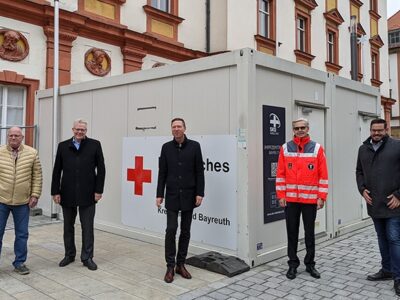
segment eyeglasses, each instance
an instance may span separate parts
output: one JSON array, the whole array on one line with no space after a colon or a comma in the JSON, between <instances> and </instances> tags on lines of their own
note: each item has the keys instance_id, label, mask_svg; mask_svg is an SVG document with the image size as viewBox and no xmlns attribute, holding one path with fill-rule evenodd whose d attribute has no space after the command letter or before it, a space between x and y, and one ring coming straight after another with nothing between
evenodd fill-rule
<instances>
[{"instance_id":1,"label":"eyeglasses","mask_svg":"<svg viewBox=\"0 0 400 300\"><path fill-rule=\"evenodd\" d=\"M370 129L371 132L381 133L385 131L385 129Z\"/></svg>"},{"instance_id":2,"label":"eyeglasses","mask_svg":"<svg viewBox=\"0 0 400 300\"><path fill-rule=\"evenodd\" d=\"M87 129L74 128L74 131L81 132L86 132Z\"/></svg>"},{"instance_id":3,"label":"eyeglasses","mask_svg":"<svg viewBox=\"0 0 400 300\"><path fill-rule=\"evenodd\" d=\"M307 126L302 126L298 127L293 127L293 130L297 131L302 130L306 130L307 128Z\"/></svg>"}]
</instances>

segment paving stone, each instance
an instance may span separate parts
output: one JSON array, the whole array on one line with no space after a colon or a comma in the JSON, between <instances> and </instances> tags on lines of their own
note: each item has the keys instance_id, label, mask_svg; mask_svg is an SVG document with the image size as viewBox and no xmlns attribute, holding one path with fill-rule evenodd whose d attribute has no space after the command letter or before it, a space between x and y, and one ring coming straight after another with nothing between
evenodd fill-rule
<instances>
[{"instance_id":1,"label":"paving stone","mask_svg":"<svg viewBox=\"0 0 400 300\"><path fill-rule=\"evenodd\" d=\"M235 291L239 292L243 292L247 290L247 288L241 285L235 284L231 285L230 284L229 288Z\"/></svg>"},{"instance_id":2,"label":"paving stone","mask_svg":"<svg viewBox=\"0 0 400 300\"><path fill-rule=\"evenodd\" d=\"M333 293L321 290L317 292L316 293L316 294L326 298L331 298L335 296L335 294L333 294Z\"/></svg>"},{"instance_id":3,"label":"paving stone","mask_svg":"<svg viewBox=\"0 0 400 300\"><path fill-rule=\"evenodd\" d=\"M263 293L260 291L258 291L253 289L249 289L245 291L244 292L244 293L250 296L256 297L261 294Z\"/></svg>"},{"instance_id":4,"label":"paving stone","mask_svg":"<svg viewBox=\"0 0 400 300\"><path fill-rule=\"evenodd\" d=\"M235 292L235 291L229 288L225 287L225 288L218 289L217 291L222 294L227 295L229 295Z\"/></svg>"},{"instance_id":5,"label":"paving stone","mask_svg":"<svg viewBox=\"0 0 400 300\"><path fill-rule=\"evenodd\" d=\"M335 290L332 292L338 295L343 296L345 297L350 295L351 293L351 292L343 290Z\"/></svg>"},{"instance_id":6,"label":"paving stone","mask_svg":"<svg viewBox=\"0 0 400 300\"><path fill-rule=\"evenodd\" d=\"M241 285L245 287L249 287L255 284L256 283L246 280L239 280L241 281L237 281L237 284Z\"/></svg>"},{"instance_id":7,"label":"paving stone","mask_svg":"<svg viewBox=\"0 0 400 300\"><path fill-rule=\"evenodd\" d=\"M264 286L265 285L256 284L252 286L251 285L251 289L253 289L261 292L265 291L268 287Z\"/></svg>"},{"instance_id":8,"label":"paving stone","mask_svg":"<svg viewBox=\"0 0 400 300\"><path fill-rule=\"evenodd\" d=\"M309 293L314 293L318 292L318 289L313 287L305 286L304 286L300 289Z\"/></svg>"},{"instance_id":9,"label":"paving stone","mask_svg":"<svg viewBox=\"0 0 400 300\"><path fill-rule=\"evenodd\" d=\"M294 290L290 291L290 294L293 294L297 296L302 296L306 294L308 292L303 291L299 289L292 289Z\"/></svg>"},{"instance_id":10,"label":"paving stone","mask_svg":"<svg viewBox=\"0 0 400 300\"><path fill-rule=\"evenodd\" d=\"M286 298L283 299L296 300L301 300L304 298L296 295L290 294L284 297Z\"/></svg>"},{"instance_id":11,"label":"paving stone","mask_svg":"<svg viewBox=\"0 0 400 300\"><path fill-rule=\"evenodd\" d=\"M230 294L230 297L236 299L240 299L238 300L244 299L248 297L248 295L238 292L233 292L235 293Z\"/></svg>"},{"instance_id":12,"label":"paving stone","mask_svg":"<svg viewBox=\"0 0 400 300\"><path fill-rule=\"evenodd\" d=\"M222 294L216 291L214 292L213 292L207 295L207 296L213 298L211 299L221 300L225 300L229 298L229 296Z\"/></svg>"},{"instance_id":13,"label":"paving stone","mask_svg":"<svg viewBox=\"0 0 400 300\"><path fill-rule=\"evenodd\" d=\"M270 294L263 293L265 294L262 294L257 297L258 299L267 300L272 300L279 299L275 296Z\"/></svg>"},{"instance_id":14,"label":"paving stone","mask_svg":"<svg viewBox=\"0 0 400 300\"><path fill-rule=\"evenodd\" d=\"M287 293L274 289L269 289L264 292L267 293L277 297L284 297Z\"/></svg>"}]
</instances>

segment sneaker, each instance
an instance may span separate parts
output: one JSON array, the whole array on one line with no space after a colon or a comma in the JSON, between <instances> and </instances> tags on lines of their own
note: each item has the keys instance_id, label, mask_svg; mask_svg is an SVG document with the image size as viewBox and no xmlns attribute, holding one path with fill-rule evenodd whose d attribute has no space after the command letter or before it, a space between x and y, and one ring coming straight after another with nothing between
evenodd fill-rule
<instances>
[{"instance_id":1,"label":"sneaker","mask_svg":"<svg viewBox=\"0 0 400 300\"><path fill-rule=\"evenodd\" d=\"M29 269L24 265L26 264L22 264L19 266L15 267L14 271L19 274L22 275L26 275L30 273Z\"/></svg>"}]
</instances>

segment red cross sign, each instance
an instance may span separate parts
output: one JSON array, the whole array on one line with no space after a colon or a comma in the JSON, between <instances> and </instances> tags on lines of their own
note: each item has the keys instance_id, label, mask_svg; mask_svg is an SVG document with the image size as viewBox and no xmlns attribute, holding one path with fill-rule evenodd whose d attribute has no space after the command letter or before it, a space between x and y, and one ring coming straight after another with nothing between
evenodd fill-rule
<instances>
[{"instance_id":1,"label":"red cross sign","mask_svg":"<svg viewBox=\"0 0 400 300\"><path fill-rule=\"evenodd\" d=\"M143 195L143 183L151 183L151 170L147 170L143 169L143 156L135 156L135 169L127 169L127 179L128 181L132 181L135 183L134 186L134 194L137 195Z\"/></svg>"}]
</instances>

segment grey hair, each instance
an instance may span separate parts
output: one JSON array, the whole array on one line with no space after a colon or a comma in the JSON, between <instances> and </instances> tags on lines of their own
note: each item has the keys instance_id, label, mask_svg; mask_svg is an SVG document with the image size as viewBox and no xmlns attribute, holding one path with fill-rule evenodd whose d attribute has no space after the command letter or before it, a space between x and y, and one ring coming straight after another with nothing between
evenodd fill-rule
<instances>
[{"instance_id":1,"label":"grey hair","mask_svg":"<svg viewBox=\"0 0 400 300\"><path fill-rule=\"evenodd\" d=\"M302 121L303 122L305 122L305 124L308 128L309 126L309 121L305 118L299 118L293 121L292 122L292 126L293 128L295 124Z\"/></svg>"},{"instance_id":2,"label":"grey hair","mask_svg":"<svg viewBox=\"0 0 400 300\"><path fill-rule=\"evenodd\" d=\"M80 124L85 124L86 128L88 124L88 123L87 121L81 118L77 119L73 122L73 127L75 127L75 125Z\"/></svg>"}]
</instances>

